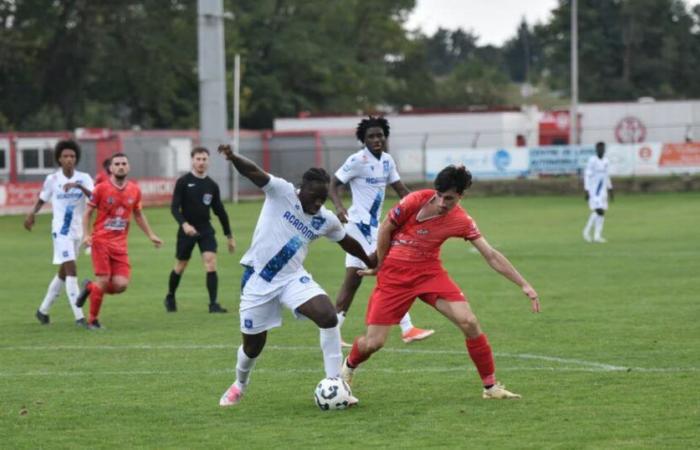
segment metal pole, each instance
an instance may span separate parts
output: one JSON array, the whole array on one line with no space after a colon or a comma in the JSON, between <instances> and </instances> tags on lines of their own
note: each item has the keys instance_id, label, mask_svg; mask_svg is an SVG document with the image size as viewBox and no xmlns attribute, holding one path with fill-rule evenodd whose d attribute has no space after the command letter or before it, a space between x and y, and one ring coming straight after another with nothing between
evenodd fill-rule
<instances>
[{"instance_id":1,"label":"metal pole","mask_svg":"<svg viewBox=\"0 0 700 450\"><path fill-rule=\"evenodd\" d=\"M240 55L236 54L234 59L233 96L233 146L234 152L239 153L240 131ZM234 203L239 203L239 176L238 171L233 170L233 176L232 199Z\"/></svg>"},{"instance_id":2,"label":"metal pole","mask_svg":"<svg viewBox=\"0 0 700 450\"><path fill-rule=\"evenodd\" d=\"M570 120L570 144L575 145L580 144L580 138L578 135L578 51L578 35L577 12L577 0L571 0L571 102L569 118Z\"/></svg>"}]
</instances>

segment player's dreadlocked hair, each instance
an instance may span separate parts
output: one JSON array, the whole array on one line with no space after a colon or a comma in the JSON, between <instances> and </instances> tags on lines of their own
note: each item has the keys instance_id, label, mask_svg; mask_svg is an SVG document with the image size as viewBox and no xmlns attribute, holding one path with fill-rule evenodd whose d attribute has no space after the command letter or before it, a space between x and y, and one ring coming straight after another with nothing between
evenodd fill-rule
<instances>
[{"instance_id":1,"label":"player's dreadlocked hair","mask_svg":"<svg viewBox=\"0 0 700 450\"><path fill-rule=\"evenodd\" d=\"M63 151L64 150L69 149L74 151L76 156L76 165L80 161L81 151L80 147L76 141L72 140L60 140L56 145L54 151L54 155L56 163L59 163L59 159Z\"/></svg>"},{"instance_id":2,"label":"player's dreadlocked hair","mask_svg":"<svg viewBox=\"0 0 700 450\"><path fill-rule=\"evenodd\" d=\"M311 182L321 182L326 184L330 183L330 177L328 173L322 168L314 168L316 167L308 169L303 175L302 182L303 186L304 185Z\"/></svg>"},{"instance_id":3,"label":"player's dreadlocked hair","mask_svg":"<svg viewBox=\"0 0 700 450\"><path fill-rule=\"evenodd\" d=\"M440 193L453 189L460 195L472 185L472 176L469 170L467 170L465 166L461 165L457 166L453 165L449 165L440 171L434 182L435 189Z\"/></svg>"},{"instance_id":4,"label":"player's dreadlocked hair","mask_svg":"<svg viewBox=\"0 0 700 450\"><path fill-rule=\"evenodd\" d=\"M390 131L390 127L387 119L383 117L379 116L368 116L368 118L362 120L358 125L356 129L356 137L360 142L364 143L367 130L372 127L380 127L384 132L385 137L388 138Z\"/></svg>"}]
</instances>

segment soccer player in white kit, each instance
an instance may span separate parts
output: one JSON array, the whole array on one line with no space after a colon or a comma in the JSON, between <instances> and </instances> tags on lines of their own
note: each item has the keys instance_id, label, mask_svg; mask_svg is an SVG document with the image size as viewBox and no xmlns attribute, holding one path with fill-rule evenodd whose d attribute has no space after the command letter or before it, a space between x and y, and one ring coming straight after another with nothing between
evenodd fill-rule
<instances>
[{"instance_id":1,"label":"soccer player in white kit","mask_svg":"<svg viewBox=\"0 0 700 450\"><path fill-rule=\"evenodd\" d=\"M49 311L64 286L77 326L86 326L82 309L75 304L80 291L78 284L76 261L82 237L82 218L86 203L94 187L92 178L87 174L74 169L80 158L80 146L73 140L62 140L55 145L54 156L61 169L47 176L35 205L24 221L25 228L30 232L35 222L35 216L46 201L51 203L53 212L52 227L53 249L53 264L60 266L58 272L50 283L45 297L35 315L40 323L45 325L50 323Z\"/></svg>"},{"instance_id":2,"label":"soccer player in white kit","mask_svg":"<svg viewBox=\"0 0 700 450\"><path fill-rule=\"evenodd\" d=\"M376 251L378 229L387 184L391 186L401 199L410 192L400 179L394 160L387 151L387 140L390 130L388 121L382 117L369 116L358 124L356 131L356 137L364 146L361 150L349 156L345 162L335 173L331 183L330 196L335 206L337 216L345 225L347 233L361 243L365 252L369 254ZM362 261L348 254L345 261L346 271L344 281L336 299L336 307L340 328L343 323L363 278L357 274L358 270L367 269ZM427 338L435 331L413 327L409 312L400 321L403 342L408 343ZM340 192L341 185L349 185L352 195L352 205L348 211L343 205ZM342 345L350 347L351 343Z\"/></svg>"},{"instance_id":3,"label":"soccer player in white kit","mask_svg":"<svg viewBox=\"0 0 700 450\"><path fill-rule=\"evenodd\" d=\"M240 313L240 328L243 341L237 352L236 379L220 398L220 406L232 406L239 402L247 387L250 374L265 344L268 330L282 325L282 307L290 309L297 318L308 317L320 328L320 341L326 377L339 377L342 360L340 333L334 307L325 291L316 283L302 265L311 242L322 236L336 242L347 252L352 254L371 267L376 266L376 258L370 259L356 240L347 235L337 217L323 206L328 196L329 175L322 169L313 168L306 171L299 190L283 179L268 174L250 160L235 154L229 145L220 145L218 151L231 161L238 172L249 179L265 192L265 200L254 233L251 246L241 259L244 270L241 282ZM351 404L358 402L353 396Z\"/></svg>"},{"instance_id":4,"label":"soccer player in white kit","mask_svg":"<svg viewBox=\"0 0 700 450\"><path fill-rule=\"evenodd\" d=\"M591 214L583 231L583 238L588 242L606 243L606 240L602 236L605 212L608 207L608 197L613 200L613 189L609 173L609 160L604 157L606 148L603 142L596 143L596 156L591 156L587 164L584 175L584 180L585 198L588 202ZM593 238L591 238L590 232L592 228L594 229Z\"/></svg>"}]
</instances>

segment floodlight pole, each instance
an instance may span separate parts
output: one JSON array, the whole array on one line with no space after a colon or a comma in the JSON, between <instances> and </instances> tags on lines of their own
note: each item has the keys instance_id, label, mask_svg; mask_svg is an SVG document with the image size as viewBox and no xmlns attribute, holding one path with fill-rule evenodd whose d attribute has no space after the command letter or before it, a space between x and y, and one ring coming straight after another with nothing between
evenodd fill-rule
<instances>
[{"instance_id":1,"label":"floodlight pole","mask_svg":"<svg viewBox=\"0 0 700 450\"><path fill-rule=\"evenodd\" d=\"M571 103L569 117L570 132L569 133L570 139L569 141L571 145L578 145L580 142L578 122L578 35L577 12L577 0L571 0Z\"/></svg>"}]
</instances>

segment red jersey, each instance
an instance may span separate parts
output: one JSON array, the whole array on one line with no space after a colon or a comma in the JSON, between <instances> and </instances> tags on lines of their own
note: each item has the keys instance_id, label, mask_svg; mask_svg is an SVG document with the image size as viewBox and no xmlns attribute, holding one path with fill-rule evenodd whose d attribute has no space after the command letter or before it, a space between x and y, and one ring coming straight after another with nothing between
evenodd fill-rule
<instances>
[{"instance_id":1,"label":"red jersey","mask_svg":"<svg viewBox=\"0 0 700 450\"><path fill-rule=\"evenodd\" d=\"M417 219L418 212L437 194L435 190L430 189L413 192L404 197L398 205L392 208L389 214L389 219L398 227L392 236L391 245L385 260L415 264L440 263L440 249L443 242L452 237L458 237L468 240L478 239L481 235L474 221L461 206L457 205L444 215L434 217L421 221Z\"/></svg>"},{"instance_id":2,"label":"red jersey","mask_svg":"<svg viewBox=\"0 0 700 450\"><path fill-rule=\"evenodd\" d=\"M94 184L97 185L110 180L110 175L108 174L104 171L101 171L96 175Z\"/></svg>"},{"instance_id":3,"label":"red jersey","mask_svg":"<svg viewBox=\"0 0 700 450\"><path fill-rule=\"evenodd\" d=\"M141 210L141 191L137 184L129 181L121 188L109 181L96 185L91 198L88 204L98 210L93 231L93 240L126 247L130 218L133 210Z\"/></svg>"}]
</instances>

